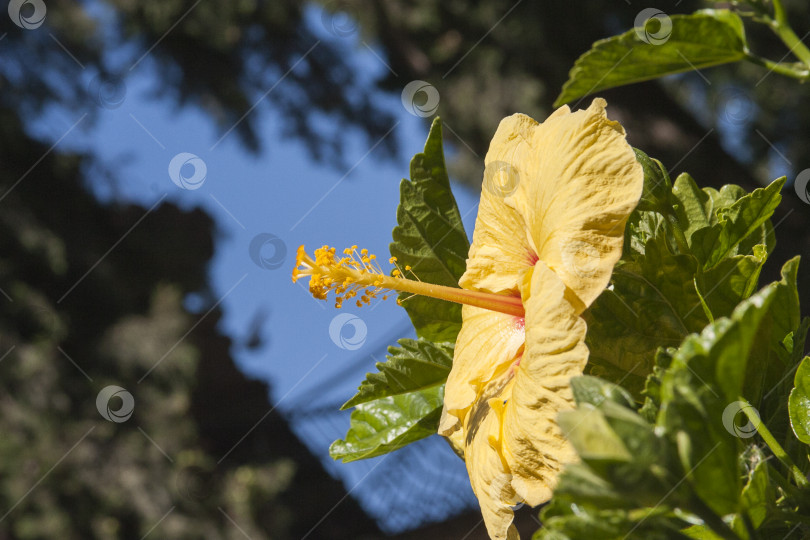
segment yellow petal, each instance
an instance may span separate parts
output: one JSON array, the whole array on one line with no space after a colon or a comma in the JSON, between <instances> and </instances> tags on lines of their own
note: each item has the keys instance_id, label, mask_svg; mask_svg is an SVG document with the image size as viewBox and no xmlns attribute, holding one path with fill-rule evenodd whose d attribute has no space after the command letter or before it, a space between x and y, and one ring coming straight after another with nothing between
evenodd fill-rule
<instances>
[{"instance_id":1,"label":"yellow petal","mask_svg":"<svg viewBox=\"0 0 810 540\"><path fill-rule=\"evenodd\" d=\"M485 387L511 366L523 345L525 338L523 320L517 317L483 309L464 305L462 309L462 326L457 338L452 368L445 385L444 405L438 433L447 436L460 428L470 407L483 393Z\"/></svg>"},{"instance_id":2,"label":"yellow petal","mask_svg":"<svg viewBox=\"0 0 810 540\"><path fill-rule=\"evenodd\" d=\"M607 119L604 100L596 98L588 109L571 113L566 106L559 109L540 125L524 115L514 115L504 119L499 126L486 157L487 167L491 169L494 164L505 164L518 178L514 192L499 198L484 189L467 273L462 279L462 285L506 285L515 278L522 250L530 249L557 274L576 296L581 311L590 304L607 285L614 263L620 258L625 222L640 198L643 180L643 171L625 137L624 129L616 122ZM493 271L503 273L496 278L485 273ZM486 247L475 245L479 237ZM479 225L485 231L478 236ZM523 221L523 231L517 224Z\"/></svg>"},{"instance_id":3,"label":"yellow petal","mask_svg":"<svg viewBox=\"0 0 810 540\"><path fill-rule=\"evenodd\" d=\"M520 501L511 485L511 475L501 456L501 418L503 411L500 398L495 398L488 401L483 401L475 405L485 411L483 418L472 433L468 434L465 460L473 491L478 499L482 514L490 538L494 540L519 540L519 536L512 522L514 517L513 506Z\"/></svg>"},{"instance_id":4,"label":"yellow petal","mask_svg":"<svg viewBox=\"0 0 810 540\"><path fill-rule=\"evenodd\" d=\"M520 181L526 174L522 164L531 160L535 150L524 135L530 136L537 123L528 116L517 114L504 119L501 123L487 155L480 201L473 237L465 272L459 281L460 287L491 292L500 292L515 289L522 273L526 271L536 260L536 250L528 233L525 218L512 205L512 195L516 192Z\"/></svg>"},{"instance_id":5,"label":"yellow petal","mask_svg":"<svg viewBox=\"0 0 810 540\"><path fill-rule=\"evenodd\" d=\"M579 316L576 309L565 297L566 288L560 278L540 260L531 275L527 275L521 287L526 300L526 347L515 376L510 398L505 408L503 431L503 454L513 477L512 484L519 496L533 507L549 499L558 474L564 465L574 461L576 454L557 426L556 419L559 412L573 408L574 404L569 383L571 377L581 375L588 358L588 350L585 344L586 323Z\"/></svg>"}]
</instances>

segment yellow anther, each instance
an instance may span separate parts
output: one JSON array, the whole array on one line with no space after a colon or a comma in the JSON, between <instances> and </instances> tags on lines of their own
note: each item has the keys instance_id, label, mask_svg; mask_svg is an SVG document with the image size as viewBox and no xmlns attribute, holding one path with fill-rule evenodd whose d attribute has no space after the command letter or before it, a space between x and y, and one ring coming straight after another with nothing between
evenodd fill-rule
<instances>
[{"instance_id":1,"label":"yellow anther","mask_svg":"<svg viewBox=\"0 0 810 540\"><path fill-rule=\"evenodd\" d=\"M293 282L305 276L310 278L309 287L310 293L317 299L326 299L330 292L335 295L335 307L340 308L345 300L360 297L353 302L359 307L370 302L380 294L384 300L388 298L388 291L395 290L408 293L412 296L418 294L473 306L520 317L526 316L520 297L509 296L423 283L412 273L412 267L408 265L404 267L415 279L404 278L402 269L396 264L397 258L392 256L389 260L395 266L390 276L377 264L370 264L376 258L366 250L357 251L357 245L342 251L347 257L335 258L336 249L325 245L313 251L314 258L305 252L304 246L300 246L296 253L296 266L292 272ZM397 297L397 303L402 306L402 301Z\"/></svg>"}]
</instances>

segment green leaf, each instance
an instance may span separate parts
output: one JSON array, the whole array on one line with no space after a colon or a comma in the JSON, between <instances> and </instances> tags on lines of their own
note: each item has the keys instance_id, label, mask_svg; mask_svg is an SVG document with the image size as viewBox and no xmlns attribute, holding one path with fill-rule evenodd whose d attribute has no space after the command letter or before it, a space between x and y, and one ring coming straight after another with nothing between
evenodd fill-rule
<instances>
[{"instance_id":1,"label":"green leaf","mask_svg":"<svg viewBox=\"0 0 810 540\"><path fill-rule=\"evenodd\" d=\"M639 412L642 416L650 422L654 423L659 411L661 403L661 379L669 366L671 365L672 359L677 350L675 347L665 348L661 347L656 351L655 360L655 365L652 372L647 377L643 392L645 398L644 403Z\"/></svg>"},{"instance_id":2,"label":"green leaf","mask_svg":"<svg viewBox=\"0 0 810 540\"><path fill-rule=\"evenodd\" d=\"M757 287L761 270L767 259L768 254L765 246L760 244L753 247L754 255L738 255L724 259L709 270L698 274L696 278L696 288L702 295L710 312L715 317L728 316L738 304L753 293Z\"/></svg>"},{"instance_id":3,"label":"green leaf","mask_svg":"<svg viewBox=\"0 0 810 540\"><path fill-rule=\"evenodd\" d=\"M599 539L622 540L653 540L684 539L683 535L679 534L677 527L681 522L671 514L670 509L663 505L656 508L633 511L591 508L583 509L575 505L575 511L570 510L560 515L553 515L548 507L542 512L542 518L545 528L538 530L533 539L538 540L590 540Z\"/></svg>"},{"instance_id":4,"label":"green leaf","mask_svg":"<svg viewBox=\"0 0 810 540\"><path fill-rule=\"evenodd\" d=\"M600 405L603 401L607 400L632 409L636 406L631 395L625 390L622 387L599 378L591 376L579 376L571 379L570 382L576 404L588 403L596 406Z\"/></svg>"},{"instance_id":5,"label":"green leaf","mask_svg":"<svg viewBox=\"0 0 810 540\"><path fill-rule=\"evenodd\" d=\"M441 385L420 391L391 396L358 405L351 414L350 427L345 439L335 441L330 447L329 453L333 459L348 462L375 457L391 452L423 438L435 434L442 408L444 387Z\"/></svg>"},{"instance_id":6,"label":"green leaf","mask_svg":"<svg viewBox=\"0 0 810 540\"><path fill-rule=\"evenodd\" d=\"M708 321L700 306L700 301L693 284L693 278L699 269L693 256L673 253L666 236L666 228L661 218L645 213L640 222L628 226L646 228L652 232L630 233L642 237L652 235L640 249L643 253L634 253L630 260L622 260L615 266L611 288L602 293L584 316L589 326L586 341L590 350L589 362L591 373L621 384L636 394L640 392L644 377L652 370L655 352L659 346L677 346L689 333L699 331Z\"/></svg>"},{"instance_id":7,"label":"green leaf","mask_svg":"<svg viewBox=\"0 0 810 540\"><path fill-rule=\"evenodd\" d=\"M641 198L637 206L637 210L642 211L655 211L661 213L666 213L672 211L669 201L672 184L667 171L660 161L651 158L640 150L634 148L635 155L642 167L645 179Z\"/></svg>"},{"instance_id":8,"label":"green leaf","mask_svg":"<svg viewBox=\"0 0 810 540\"><path fill-rule=\"evenodd\" d=\"M572 411L566 411L559 414L558 423L565 436L577 451L578 455L585 461L600 461L607 460L614 461L631 462L634 456L625 445L621 438L616 434L599 408L585 402Z\"/></svg>"},{"instance_id":9,"label":"green leaf","mask_svg":"<svg viewBox=\"0 0 810 540\"><path fill-rule=\"evenodd\" d=\"M354 406L381 398L427 389L444 384L450 371L452 364L454 346L450 343L435 343L424 340L400 339L398 347L389 347L387 361L375 363L379 373L369 373L361 384L356 395L343 405L343 410Z\"/></svg>"},{"instance_id":10,"label":"green leaf","mask_svg":"<svg viewBox=\"0 0 810 540\"><path fill-rule=\"evenodd\" d=\"M767 463L764 461L758 463L749 476L748 482L744 488L742 494L742 503L749 520L752 526L757 529L761 526L768 516L773 501L777 499L776 491L770 482Z\"/></svg>"},{"instance_id":11,"label":"green leaf","mask_svg":"<svg viewBox=\"0 0 810 540\"><path fill-rule=\"evenodd\" d=\"M677 464L665 447L667 441L655 433L652 426L633 410L616 401L603 400L597 407L585 402L575 410L560 414L559 424L579 454L583 462L567 466L560 477L551 502L542 512L543 528L534 538L683 538L677 531L687 525L680 517L674 516L669 505L676 504L683 499L677 476L668 473L668 468Z\"/></svg>"},{"instance_id":12,"label":"green leaf","mask_svg":"<svg viewBox=\"0 0 810 540\"><path fill-rule=\"evenodd\" d=\"M689 538L696 540L723 540L723 537L715 533L708 527L704 525L693 525L680 531Z\"/></svg>"},{"instance_id":13,"label":"green leaf","mask_svg":"<svg viewBox=\"0 0 810 540\"><path fill-rule=\"evenodd\" d=\"M688 173L682 173L675 181L672 191L674 207L679 222L687 239L691 242L691 238L695 231L708 227L717 223L716 211L730 206L747 193L741 187L734 185L725 185L719 191L712 188L700 188Z\"/></svg>"},{"instance_id":14,"label":"green leaf","mask_svg":"<svg viewBox=\"0 0 810 540\"><path fill-rule=\"evenodd\" d=\"M745 382L746 369L760 325L765 318L776 296L779 284L773 283L740 304L730 318L722 318L709 325L701 334L689 336L672 358L671 364L661 380L661 407L656 424L676 442L683 469L689 472L688 478L694 490L707 506L720 515L732 513L738 509L742 489L738 467L738 455L742 447L741 439L737 437L734 426L728 425L729 407L735 408L730 413L732 419L739 410L739 401Z\"/></svg>"},{"instance_id":15,"label":"green leaf","mask_svg":"<svg viewBox=\"0 0 810 540\"><path fill-rule=\"evenodd\" d=\"M742 415L740 396L746 396L752 377L772 371L783 377L803 346L810 320L800 320L796 282L799 260L793 259L782 268L782 280L767 286L742 301L727 317L719 317L699 334L690 333L677 348L657 349L655 371L647 378L647 401L639 414L626 406L627 396L602 397L612 395L610 383L589 377L573 378L571 384L578 407L559 416L559 425L579 454L581 463L565 467L550 503L541 514L544 527L534 537L554 539L631 538L757 538L784 537L794 527L789 514L803 514L801 493L779 490L767 466L768 454L733 419ZM643 211L634 224L637 242L624 259L644 268L644 258L664 251L677 258L680 243L667 236L678 222L668 222L664 215ZM719 204L728 208L744 196L727 189L731 200ZM750 249L766 250L765 243L750 243ZM780 356L771 358L770 348L781 347ZM613 294L625 294L614 282ZM647 267L638 275L645 275L653 269ZM607 324L600 317L594 324ZM703 223L697 230L713 225Z\"/></svg>"},{"instance_id":16,"label":"green leaf","mask_svg":"<svg viewBox=\"0 0 810 540\"><path fill-rule=\"evenodd\" d=\"M399 340L400 347L390 347L387 362L375 364L379 372L368 374L355 396L343 405L343 409L356 407L351 416L351 425L345 439L334 442L329 450L333 458L349 461L382 455L435 433L441 411L444 385L452 364L453 344L461 326L461 308L457 304L420 296L400 295L420 340ZM441 285L456 286L465 269L469 244L455 200L452 193L443 155L441 121L437 118L432 124L423 152L414 156L410 166L410 180L402 180L400 187L400 202L390 250L403 271L408 265L413 275L426 282Z\"/></svg>"},{"instance_id":17,"label":"green leaf","mask_svg":"<svg viewBox=\"0 0 810 540\"><path fill-rule=\"evenodd\" d=\"M549 513L560 514L559 510L565 510L565 500L576 500L578 504L592 503L602 507L612 507L632 506L610 483L598 475L589 467L580 463L565 466L560 476L558 486L555 490L550 506L563 506Z\"/></svg>"},{"instance_id":18,"label":"green leaf","mask_svg":"<svg viewBox=\"0 0 810 540\"><path fill-rule=\"evenodd\" d=\"M789 412L790 422L793 432L800 441L806 444L810 445L810 357L805 357L802 361L797 370L794 380L794 387L789 396L788 406Z\"/></svg>"},{"instance_id":19,"label":"green leaf","mask_svg":"<svg viewBox=\"0 0 810 540\"><path fill-rule=\"evenodd\" d=\"M660 163L636 151L645 173L643 194L640 203L628 220L622 259L616 264L609 288L596 301L584 315L588 324L587 343L591 352L586 373L621 384L638 398L643 385L643 379L654 367L655 350L677 345L690 333L701 331L707 323L731 314L735 307L757 289L761 270L776 241L769 219L779 202L784 178L749 194L739 186L727 185L720 189L700 189L688 174L681 174L673 185Z\"/></svg>"},{"instance_id":20,"label":"green leaf","mask_svg":"<svg viewBox=\"0 0 810 540\"><path fill-rule=\"evenodd\" d=\"M711 269L724 259L739 254L738 246L751 235L762 236L764 226L780 203L781 197L780 192L787 178L781 177L765 188L760 188L747 195L741 197L730 205L725 206L721 204L728 201L721 198L723 194L722 190L717 195L717 200L711 202L718 205L710 214L709 225L694 231L689 239L692 252L701 263L704 270Z\"/></svg>"},{"instance_id":21,"label":"green leaf","mask_svg":"<svg viewBox=\"0 0 810 540\"><path fill-rule=\"evenodd\" d=\"M414 274L423 281L439 285L456 286L466 267L469 244L455 199L451 191L442 148L442 131L440 119L436 118L432 125L423 152L414 156L410 166L410 180L403 179L400 185L400 203L397 209L397 224L392 233L393 241L390 245L390 253L397 258L400 267L410 266ZM417 336L436 342L454 342L461 325L461 305L432 298L402 294L400 298L416 330Z\"/></svg>"},{"instance_id":22,"label":"green leaf","mask_svg":"<svg viewBox=\"0 0 810 540\"><path fill-rule=\"evenodd\" d=\"M768 286L775 288L774 308L769 311L756 336L753 360L748 366L743 394L758 408L765 418L769 417L777 411L784 419L784 408L787 396L791 388L791 380L788 376L796 367L803 357L805 340L808 326L801 320L797 282L799 263L799 257L795 257L785 263L781 270L782 280Z\"/></svg>"},{"instance_id":23,"label":"green leaf","mask_svg":"<svg viewBox=\"0 0 810 540\"><path fill-rule=\"evenodd\" d=\"M695 277L695 286L707 315L711 319L729 315L738 303L749 296L756 290L761 269L775 244L775 237L769 219L781 199L780 191L785 179L778 179L765 188L760 188L749 194L738 186L730 185L723 186L719 191L711 188L700 189L691 177L684 173L677 178L672 190L672 199L678 223L689 246L688 250L699 261L699 270Z\"/></svg>"},{"instance_id":24,"label":"green leaf","mask_svg":"<svg viewBox=\"0 0 810 540\"><path fill-rule=\"evenodd\" d=\"M741 19L733 12L726 10L703 10L690 15L679 15L656 17L647 20L644 28L636 28L620 35L597 41L592 48L578 59L569 74L569 78L555 102L557 106L605 89L664 76L742 60L746 57L747 48Z\"/></svg>"}]
</instances>

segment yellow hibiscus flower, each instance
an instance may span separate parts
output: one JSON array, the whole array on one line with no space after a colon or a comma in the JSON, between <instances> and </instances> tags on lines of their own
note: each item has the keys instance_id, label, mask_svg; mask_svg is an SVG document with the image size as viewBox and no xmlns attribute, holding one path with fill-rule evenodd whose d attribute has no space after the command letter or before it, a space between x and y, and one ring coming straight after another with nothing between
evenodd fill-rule
<instances>
[{"instance_id":1,"label":"yellow hibiscus flower","mask_svg":"<svg viewBox=\"0 0 810 540\"><path fill-rule=\"evenodd\" d=\"M595 99L589 109L572 113L566 106L559 109L541 124L519 113L501 121L486 157L484 186L466 270L457 289L405 279L399 267L388 277L366 250L347 249L339 259L327 245L315 251L314 259L300 246L293 280L309 275L311 293L324 300L330 290L336 294L336 306L353 297L359 307L388 289L420 294L464 304L462 327L457 339L452 369L446 384L443 410L439 430L463 457L491 539L517 539L512 507L523 502L535 506L549 499L561 467L575 459L575 454L555 423L556 414L573 406L569 378L581 374L589 354L584 342L586 326L581 314L607 286L615 262L620 258L626 220L640 198L644 174L618 123L607 119L604 99Z\"/></svg>"},{"instance_id":2,"label":"yellow hibiscus flower","mask_svg":"<svg viewBox=\"0 0 810 540\"><path fill-rule=\"evenodd\" d=\"M581 374L587 361L586 324L580 316L608 284L615 262L620 258L626 221L640 198L644 173L625 137L623 127L606 117L604 100L597 98L587 110L574 112L563 106L541 124L524 115L513 115L501 121L486 157L485 182L466 270L459 283L462 288L519 298L525 309L524 318L467 305L462 309L463 325L457 339L453 367L446 384L444 407L439 429L464 456L473 489L480 503L487 528L492 539L517 538L511 506L524 502L534 506L549 500L560 468L576 458L555 422L558 412L573 407L569 378Z\"/></svg>"}]
</instances>

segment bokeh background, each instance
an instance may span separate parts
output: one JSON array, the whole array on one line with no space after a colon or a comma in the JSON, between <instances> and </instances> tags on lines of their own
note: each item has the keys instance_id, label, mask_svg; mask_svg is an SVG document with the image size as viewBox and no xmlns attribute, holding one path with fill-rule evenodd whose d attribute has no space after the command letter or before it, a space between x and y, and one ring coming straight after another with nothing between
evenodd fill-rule
<instances>
[{"instance_id":1,"label":"bokeh background","mask_svg":"<svg viewBox=\"0 0 810 540\"><path fill-rule=\"evenodd\" d=\"M349 413L337 410L396 339L413 336L406 314L392 302L338 312L289 280L297 247L361 245L385 260L402 178L412 155L421 150L431 118L439 114L444 122L447 157L468 235L472 230L487 144L501 118L516 111L545 118L574 61L595 40L630 29L642 8L654 7L672 15L712 5L695 1L655 2L592 0L585 2L380 0L376 1L212 0L11 0L0 16L0 539L276 538L485 538L463 464L437 436L394 454L347 465L331 462L327 446L346 432ZM677 173L688 170L704 187L734 182L750 190L784 174L790 179L774 221L779 244L762 278L771 281L787 257L810 253L810 208L792 190L794 177L810 167L810 104L805 87L755 66L734 65L603 92L611 117L623 121L632 143ZM798 0L786 3L799 36L810 36L810 6ZM764 57L790 59L777 40L754 30L751 38ZM519 528L528 535L538 526L535 509L518 511ZM802 298L810 300L810 280L800 278Z\"/></svg>"}]
</instances>

